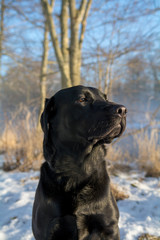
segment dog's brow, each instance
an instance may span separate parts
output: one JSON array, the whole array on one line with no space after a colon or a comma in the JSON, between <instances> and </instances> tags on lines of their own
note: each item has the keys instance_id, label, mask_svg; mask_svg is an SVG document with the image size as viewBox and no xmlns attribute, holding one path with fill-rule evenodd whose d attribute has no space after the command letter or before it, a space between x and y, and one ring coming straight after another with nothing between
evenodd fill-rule
<instances>
[{"instance_id":1,"label":"dog's brow","mask_svg":"<svg viewBox=\"0 0 160 240\"><path fill-rule=\"evenodd\" d=\"M85 91L84 94L86 97L94 99L93 98L93 94L91 92L87 91Z\"/></svg>"}]
</instances>

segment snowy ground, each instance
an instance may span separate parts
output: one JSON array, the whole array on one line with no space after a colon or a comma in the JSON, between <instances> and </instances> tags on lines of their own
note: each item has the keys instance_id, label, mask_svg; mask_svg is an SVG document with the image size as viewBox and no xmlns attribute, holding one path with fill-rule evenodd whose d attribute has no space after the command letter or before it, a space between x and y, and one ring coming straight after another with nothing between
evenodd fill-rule
<instances>
[{"instance_id":1,"label":"snowy ground","mask_svg":"<svg viewBox=\"0 0 160 240\"><path fill-rule=\"evenodd\" d=\"M113 182L121 185L129 195L128 199L118 202L118 206L120 211L120 221L119 223L121 236L121 240L136 240L138 236L144 233L149 233L155 235L160 235L160 179L150 178L145 178L140 174L131 173L129 174L121 174L116 177L112 177ZM31 228L31 220L32 206L35 192L38 181L36 178L39 173L37 172L21 173L17 172L7 173L0 171L0 240L33 240Z\"/></svg>"},{"instance_id":2,"label":"snowy ground","mask_svg":"<svg viewBox=\"0 0 160 240\"><path fill-rule=\"evenodd\" d=\"M118 177L115 177L111 180L119 185L129 194L129 198L118 202L118 206L120 211L120 219L119 223L121 238L121 240L136 240L138 236L142 235L144 233L148 233L151 235L160 236L160 179L154 178L144 178L143 174L131 173L133 174L124 174L120 173Z\"/></svg>"}]
</instances>

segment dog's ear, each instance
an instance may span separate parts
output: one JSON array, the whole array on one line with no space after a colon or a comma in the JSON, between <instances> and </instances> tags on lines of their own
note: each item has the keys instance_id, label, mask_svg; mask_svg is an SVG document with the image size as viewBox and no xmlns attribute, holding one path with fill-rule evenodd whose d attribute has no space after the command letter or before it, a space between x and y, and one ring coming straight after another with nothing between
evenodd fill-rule
<instances>
[{"instance_id":1,"label":"dog's ear","mask_svg":"<svg viewBox=\"0 0 160 240\"><path fill-rule=\"evenodd\" d=\"M45 100L45 107L40 120L42 129L44 133L43 147L43 151L45 159L51 163L52 161L53 163L53 159L55 151L53 143L50 138L49 133L49 121L51 114L54 115L55 105L54 101L54 97Z\"/></svg>"},{"instance_id":2,"label":"dog's ear","mask_svg":"<svg viewBox=\"0 0 160 240\"><path fill-rule=\"evenodd\" d=\"M49 117L51 112L53 112L54 108L54 97L53 97L50 99L46 98L45 101L45 107L43 112L41 116L40 123L41 121L41 126L44 133L44 136L48 137L49 123Z\"/></svg>"},{"instance_id":3,"label":"dog's ear","mask_svg":"<svg viewBox=\"0 0 160 240\"><path fill-rule=\"evenodd\" d=\"M43 129L44 134L47 134L48 132L48 125L47 127L48 123L48 118L49 114L48 113L47 106L50 100L51 99L46 98L45 101L45 105L43 113L42 112L40 120L42 131Z\"/></svg>"}]
</instances>

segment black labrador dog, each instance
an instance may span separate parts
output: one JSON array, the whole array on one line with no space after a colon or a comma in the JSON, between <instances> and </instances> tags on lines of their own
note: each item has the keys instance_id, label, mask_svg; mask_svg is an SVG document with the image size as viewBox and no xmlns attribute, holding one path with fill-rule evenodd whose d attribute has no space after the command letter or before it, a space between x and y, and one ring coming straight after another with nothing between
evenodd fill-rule
<instances>
[{"instance_id":1,"label":"black labrador dog","mask_svg":"<svg viewBox=\"0 0 160 240\"><path fill-rule=\"evenodd\" d=\"M36 240L116 240L120 239L119 234L118 222L119 214L118 209L110 188L110 180L106 168L105 158L106 152L104 145L110 143L114 138L118 137L123 133L126 123L126 109L124 106L108 101L105 95L96 88L80 86L73 87L61 90L49 99L46 99L46 103L44 111L41 117L41 123L44 134L43 150L46 161L42 164L40 179L36 193L33 209L32 228Z\"/></svg>"}]
</instances>

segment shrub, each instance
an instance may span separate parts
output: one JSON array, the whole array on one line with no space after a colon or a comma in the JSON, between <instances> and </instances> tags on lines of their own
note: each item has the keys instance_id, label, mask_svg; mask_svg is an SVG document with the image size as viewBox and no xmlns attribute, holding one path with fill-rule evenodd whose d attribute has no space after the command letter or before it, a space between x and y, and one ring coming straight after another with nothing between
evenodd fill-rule
<instances>
[{"instance_id":1,"label":"shrub","mask_svg":"<svg viewBox=\"0 0 160 240\"><path fill-rule=\"evenodd\" d=\"M10 120L5 120L5 127L2 135L0 139L0 149L5 152L4 159L5 157L4 166L3 164L4 170L11 170L17 168L21 170L25 171L32 168L35 169L39 168L40 164L41 164L43 159L42 148L42 132L37 131L37 117L36 112L30 111L27 108L23 107L17 113L12 116Z\"/></svg>"},{"instance_id":2,"label":"shrub","mask_svg":"<svg viewBox=\"0 0 160 240\"><path fill-rule=\"evenodd\" d=\"M142 169L146 171L146 176L148 176L155 177L160 176L160 138L159 134L158 129L152 129L149 131L143 131L143 132L139 134L134 136L134 141L136 145L138 152L137 160L140 167Z\"/></svg>"}]
</instances>

